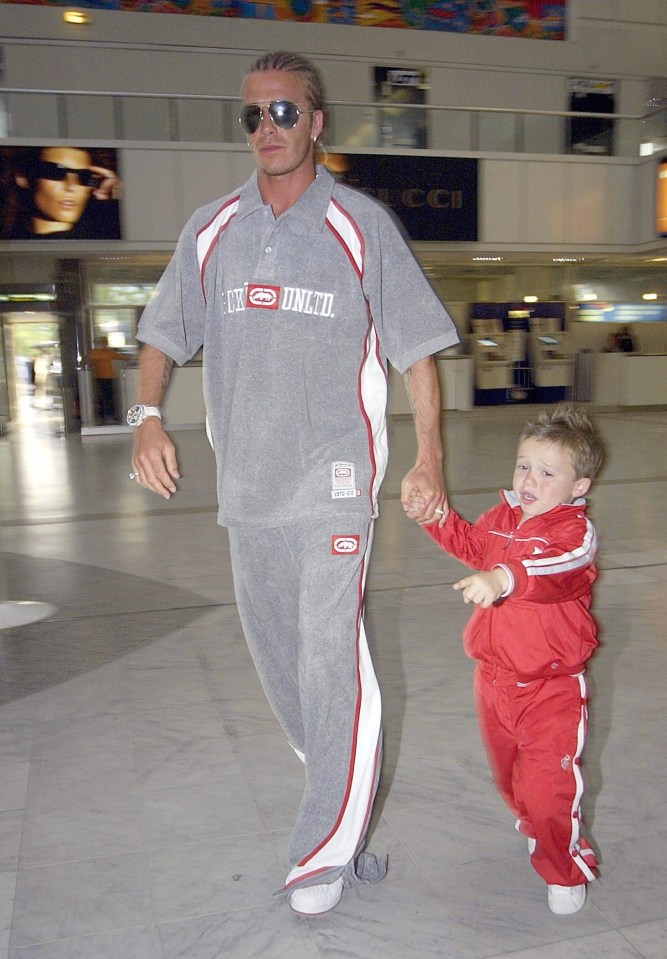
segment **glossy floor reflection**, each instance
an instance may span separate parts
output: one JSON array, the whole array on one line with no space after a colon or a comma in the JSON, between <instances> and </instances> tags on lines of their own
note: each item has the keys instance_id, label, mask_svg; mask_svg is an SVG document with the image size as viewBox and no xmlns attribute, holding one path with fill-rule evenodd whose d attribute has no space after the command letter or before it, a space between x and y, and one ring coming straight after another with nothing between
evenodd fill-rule
<instances>
[{"instance_id":1,"label":"glossy floor reflection","mask_svg":"<svg viewBox=\"0 0 667 959\"><path fill-rule=\"evenodd\" d=\"M413 455L412 424L399 416L391 422L392 453L369 583L367 618L384 695L386 758L370 848L390 855L390 874L381 886L348 890L334 913L307 922L273 899L286 871L285 845L302 787L302 771L265 704L241 635L233 598L226 533L215 526L212 456L200 431L177 433L184 480L171 504L153 497L129 481L129 437L59 437L48 424L0 438L0 597L53 603L58 609L48 620L0 632L0 959L368 959L484 959L663 959L667 952L667 743L664 732L667 697L667 411L626 410L596 414L610 446L611 458L591 499L602 543L596 608L604 643L590 670L594 696L585 768L588 786L584 812L603 867L584 910L575 917L555 918L547 908L545 886L529 866L524 844L490 783L472 712L471 665L461 650L461 630L470 612L451 588L461 569L404 518L398 499L398 484ZM533 408L507 407L446 414L447 476L454 505L472 519L510 479L517 431Z\"/></svg>"}]
</instances>

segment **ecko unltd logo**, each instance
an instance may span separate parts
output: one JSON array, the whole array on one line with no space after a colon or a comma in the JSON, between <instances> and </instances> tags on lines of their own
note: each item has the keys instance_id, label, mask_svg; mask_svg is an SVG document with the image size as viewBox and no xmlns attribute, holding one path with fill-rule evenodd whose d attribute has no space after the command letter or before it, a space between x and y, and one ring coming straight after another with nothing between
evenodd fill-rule
<instances>
[{"instance_id":1,"label":"ecko unltd logo","mask_svg":"<svg viewBox=\"0 0 667 959\"><path fill-rule=\"evenodd\" d=\"M280 287L276 286L253 284L249 284L247 288L246 304L248 308L278 309L280 293Z\"/></svg>"},{"instance_id":2,"label":"ecko unltd logo","mask_svg":"<svg viewBox=\"0 0 667 959\"><path fill-rule=\"evenodd\" d=\"M359 535L353 534L341 534L332 536L331 545L331 551L333 555L355 555L359 554L360 546L360 539Z\"/></svg>"}]
</instances>

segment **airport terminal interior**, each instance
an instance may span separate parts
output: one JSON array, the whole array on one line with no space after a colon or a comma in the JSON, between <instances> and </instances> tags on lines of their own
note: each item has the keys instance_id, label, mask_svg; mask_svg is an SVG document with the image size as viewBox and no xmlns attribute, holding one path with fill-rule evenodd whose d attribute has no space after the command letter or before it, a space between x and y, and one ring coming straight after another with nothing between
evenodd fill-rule
<instances>
[{"instance_id":1,"label":"airport terminal interior","mask_svg":"<svg viewBox=\"0 0 667 959\"><path fill-rule=\"evenodd\" d=\"M545 885L529 864L526 846L492 784L478 735L472 700L472 664L463 653L460 635L470 612L452 586L463 570L406 518L398 500L400 480L415 454L411 417L397 414L390 419L390 456L368 585L367 624L383 695L386 758L368 848L389 857L389 873L382 885L347 889L337 910L307 921L273 898L287 870L285 849L303 786L303 771L266 705L243 640L233 597L226 532L216 526L212 456L202 429L176 433L183 478L172 502L155 497L129 480L130 436L58 436L56 414L26 407L21 426L0 439L0 581L6 597L54 604L49 619L0 633L0 955L15 959L367 959L664 959L667 936L667 829L665 825L667 668L664 625L667 613L667 417L665 409L590 409L608 444L608 462L589 499L601 541L594 611L601 625L601 645L592 662L590 729L584 760L586 825L601 860L600 876L578 916L554 917L547 906ZM469 519L491 505L510 480L517 432L540 408L518 405L444 413L448 481L452 504Z\"/></svg>"},{"instance_id":2,"label":"airport terminal interior","mask_svg":"<svg viewBox=\"0 0 667 959\"><path fill-rule=\"evenodd\" d=\"M0 4L0 371L0 959L664 959L667 954L667 738L667 510L667 6L663 0L563 0L557 3L333 3L287 0L273 2L89 0L68 19L64 4ZM227 532L216 525L215 466L204 428L200 354L174 373L164 405L183 473L172 501L157 498L130 480L132 435L124 411L137 397L136 324L192 210L242 184L254 164L237 121L240 79L257 54L280 46L310 55L324 73L330 102L329 163L353 164L379 154L392 186L410 187L391 195L427 277L455 320L462 343L439 356L448 489L453 507L472 520L511 483L517 437L524 423L564 398L584 406L604 434L608 459L589 496L600 543L594 605L602 642L590 664L590 728L584 758L584 819L601 867L582 911L568 918L550 913L545 886L491 781L473 709L473 663L463 654L462 632L471 612L452 587L464 571L406 518L399 500L400 481L415 457L414 427L401 376L389 369L389 459L368 582L365 621L383 696L384 762L367 848L390 862L382 884L347 888L336 910L309 920L276 898L289 866L286 849L303 788L303 770L268 707L247 650L234 600ZM20 152L76 144L108 159L120 196L105 196L115 215L87 221L67 239L42 239L14 223ZM90 351L101 336L117 351L112 407L98 406ZM495 26L487 36L439 31L444 16L465 7ZM352 9L378 21L374 31L345 19ZM536 40L522 18L543 11ZM431 16L422 30L390 18ZM567 36L548 34L567 7ZM42 603L40 618L29 620L27 603ZM523 26L508 34L496 14Z\"/></svg>"}]
</instances>

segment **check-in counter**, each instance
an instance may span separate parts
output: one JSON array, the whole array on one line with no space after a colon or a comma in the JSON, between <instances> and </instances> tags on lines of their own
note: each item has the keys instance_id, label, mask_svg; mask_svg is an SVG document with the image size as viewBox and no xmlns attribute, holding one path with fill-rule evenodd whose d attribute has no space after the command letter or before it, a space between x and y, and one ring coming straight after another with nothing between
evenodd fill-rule
<instances>
[{"instance_id":1,"label":"check-in counter","mask_svg":"<svg viewBox=\"0 0 667 959\"><path fill-rule=\"evenodd\" d=\"M514 385L514 371L516 363L514 359L515 345L515 339L510 332L480 336L475 334L471 339L471 343L474 360L474 370L475 390L480 391L509 391Z\"/></svg>"},{"instance_id":2,"label":"check-in counter","mask_svg":"<svg viewBox=\"0 0 667 959\"><path fill-rule=\"evenodd\" d=\"M539 388L572 387L574 380L574 359L567 338L567 334L563 332L553 332L547 333L529 332L529 364L532 371L532 379L534 386Z\"/></svg>"},{"instance_id":3,"label":"check-in counter","mask_svg":"<svg viewBox=\"0 0 667 959\"><path fill-rule=\"evenodd\" d=\"M591 354L591 401L597 405L624 406L638 406L667 405L667 354L618 353L617 352Z\"/></svg>"}]
</instances>

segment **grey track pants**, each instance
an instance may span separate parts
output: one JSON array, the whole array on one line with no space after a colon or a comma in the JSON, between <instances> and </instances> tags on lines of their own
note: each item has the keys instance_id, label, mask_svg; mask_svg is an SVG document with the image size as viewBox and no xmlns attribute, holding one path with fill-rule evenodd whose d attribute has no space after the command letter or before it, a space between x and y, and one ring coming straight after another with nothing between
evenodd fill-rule
<instances>
[{"instance_id":1,"label":"grey track pants","mask_svg":"<svg viewBox=\"0 0 667 959\"><path fill-rule=\"evenodd\" d=\"M361 517L340 516L271 529L229 528L229 535L237 603L248 646L268 700L291 745L305 762L305 789L288 851L293 866L286 880L286 888L312 883L316 877L325 882L339 874L362 848L378 783L381 748L381 706L379 689L369 653L362 618L365 578L371 549L373 521Z\"/></svg>"}]
</instances>

